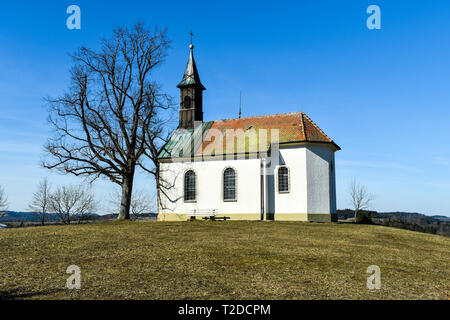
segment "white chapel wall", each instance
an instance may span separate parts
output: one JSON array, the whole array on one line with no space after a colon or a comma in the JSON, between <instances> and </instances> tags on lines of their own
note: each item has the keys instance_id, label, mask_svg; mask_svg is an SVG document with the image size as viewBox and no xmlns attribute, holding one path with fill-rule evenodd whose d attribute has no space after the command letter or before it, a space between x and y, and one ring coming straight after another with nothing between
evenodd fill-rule
<instances>
[{"instance_id":1,"label":"white chapel wall","mask_svg":"<svg viewBox=\"0 0 450 320\"><path fill-rule=\"evenodd\" d=\"M275 195L274 200L275 214L292 214L307 213L307 204L306 161L306 152L304 147L284 147L280 149L280 166L288 166L290 179L289 178L290 186L289 193L279 193L277 187L278 179L277 175L278 167L275 168L274 182L273 189Z\"/></svg>"},{"instance_id":2,"label":"white chapel wall","mask_svg":"<svg viewBox=\"0 0 450 320\"><path fill-rule=\"evenodd\" d=\"M209 210L216 209L220 215L228 215L233 219L258 220L261 208L261 175L259 159L222 160L166 163L161 163L162 176L173 185L167 192L172 202L162 196L164 207L161 213L187 215L195 210ZM309 145L280 148L280 158L279 165L285 165L289 168L290 180L290 192L285 194L279 193L277 189L277 170L279 166L274 167L271 175L267 176L268 199L267 214L275 214L275 220L315 221L311 214L325 215L336 212L336 196L335 183L334 152L329 146ZM237 173L237 202L224 202L223 197L223 172L228 166L235 169ZM183 200L184 182L184 172L192 169L197 175L197 198L195 203L188 203ZM180 216L178 220L186 220L186 216ZM321 222L329 218L318 217Z\"/></svg>"},{"instance_id":3,"label":"white chapel wall","mask_svg":"<svg viewBox=\"0 0 450 320\"><path fill-rule=\"evenodd\" d=\"M260 159L249 159L245 160L222 160L168 163L161 163L162 176L174 186L167 192L171 200L162 197L164 212L169 213L186 214L190 213L194 210L203 210L216 209L221 214L259 214L261 201L260 192ZM223 172L227 167L231 167L237 171L237 201L233 202L225 202L223 199ZM195 203L188 203L183 200L184 181L184 173L189 170L194 170L197 177L197 198Z\"/></svg>"},{"instance_id":4,"label":"white chapel wall","mask_svg":"<svg viewBox=\"0 0 450 320\"><path fill-rule=\"evenodd\" d=\"M336 209L336 201L334 175L334 154L333 150L326 146L308 146L306 149L306 161L308 197L308 213L316 214L335 213Z\"/></svg>"}]
</instances>

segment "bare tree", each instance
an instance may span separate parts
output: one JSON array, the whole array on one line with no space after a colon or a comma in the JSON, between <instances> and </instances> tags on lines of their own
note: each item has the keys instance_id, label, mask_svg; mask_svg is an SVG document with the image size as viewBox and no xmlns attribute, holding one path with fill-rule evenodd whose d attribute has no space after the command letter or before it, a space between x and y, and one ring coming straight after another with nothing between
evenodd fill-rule
<instances>
[{"instance_id":1,"label":"bare tree","mask_svg":"<svg viewBox=\"0 0 450 320\"><path fill-rule=\"evenodd\" d=\"M42 225L46 224L45 223L46 214L48 213L49 205L50 204L51 188L47 178L44 178L40 183L39 181L38 187L34 194L31 202L29 205L29 209L34 212L38 215Z\"/></svg>"},{"instance_id":2,"label":"bare tree","mask_svg":"<svg viewBox=\"0 0 450 320\"><path fill-rule=\"evenodd\" d=\"M131 206L131 211L133 216L137 219L141 218L143 214L150 213L154 213L155 211L155 207L154 205L155 199L149 196L141 190L140 190L134 194L132 199Z\"/></svg>"},{"instance_id":3,"label":"bare tree","mask_svg":"<svg viewBox=\"0 0 450 320\"><path fill-rule=\"evenodd\" d=\"M155 202L155 197L150 196L142 190L136 190L133 194L130 206L132 215L134 219L138 219L142 217L143 214L149 213L153 213L156 211ZM110 203L111 203L113 207L113 212L120 208L120 201L118 201L120 195L119 192L116 192L111 195Z\"/></svg>"},{"instance_id":4,"label":"bare tree","mask_svg":"<svg viewBox=\"0 0 450 320\"><path fill-rule=\"evenodd\" d=\"M361 210L368 209L370 205L374 198L367 190L365 186L355 180L350 183L349 192L350 198L355 212L354 217L355 223L358 214Z\"/></svg>"},{"instance_id":5,"label":"bare tree","mask_svg":"<svg viewBox=\"0 0 450 320\"><path fill-rule=\"evenodd\" d=\"M73 218L77 218L79 223L96 209L97 205L91 190L80 185L81 186L68 186L58 187L56 191L50 195L49 209L53 212L56 213L64 224L70 224Z\"/></svg>"},{"instance_id":6,"label":"bare tree","mask_svg":"<svg viewBox=\"0 0 450 320\"><path fill-rule=\"evenodd\" d=\"M7 197L5 192L3 188L0 185L0 217L1 215L3 210L6 210L8 205L7 201Z\"/></svg>"},{"instance_id":7,"label":"bare tree","mask_svg":"<svg viewBox=\"0 0 450 320\"><path fill-rule=\"evenodd\" d=\"M48 158L42 162L45 168L55 169L62 173L85 177L92 182L100 177L104 177L119 185L122 191L119 219L130 219L130 210L135 172L139 168L154 175L158 185L159 175L159 168L157 156L168 135L167 123L171 120L169 111L173 106L169 97L161 91L160 87L151 77L153 69L163 63L169 44L165 30L161 31L156 28L153 32L138 23L131 29L117 28L110 39L103 40L101 48L97 51L82 47L72 56L75 64L71 70L71 86L66 94L56 99L47 99L50 107L49 121L56 133L55 137L49 140L45 148Z\"/></svg>"}]
</instances>

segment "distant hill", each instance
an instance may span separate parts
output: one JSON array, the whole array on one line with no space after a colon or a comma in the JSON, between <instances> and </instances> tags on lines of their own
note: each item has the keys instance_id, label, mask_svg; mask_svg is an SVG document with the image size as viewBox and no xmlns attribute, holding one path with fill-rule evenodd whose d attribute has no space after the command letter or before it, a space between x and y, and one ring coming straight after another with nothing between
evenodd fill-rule
<instances>
[{"instance_id":1,"label":"distant hill","mask_svg":"<svg viewBox=\"0 0 450 320\"><path fill-rule=\"evenodd\" d=\"M394 227L426 233L450 236L450 218L445 216L436 215L430 216L418 213L400 212L386 212L366 211L362 211L362 213L370 213L374 223L386 226ZM338 219L343 220L355 217L354 216L354 211L349 209L337 210L338 215Z\"/></svg>"},{"instance_id":2,"label":"distant hill","mask_svg":"<svg viewBox=\"0 0 450 320\"><path fill-rule=\"evenodd\" d=\"M1 213L0 214L0 222L22 222L20 221L29 222L40 222L40 218L39 218L38 214L30 212L19 212L9 211L5 211ZM58 216L55 214L47 214L46 217L46 221L51 222L55 222L59 220Z\"/></svg>"},{"instance_id":3,"label":"distant hill","mask_svg":"<svg viewBox=\"0 0 450 320\"><path fill-rule=\"evenodd\" d=\"M431 218L437 219L437 220L445 222L450 222L450 217L435 215L436 216L431 216Z\"/></svg>"},{"instance_id":4,"label":"distant hill","mask_svg":"<svg viewBox=\"0 0 450 320\"><path fill-rule=\"evenodd\" d=\"M32 212L21 212L9 211L5 211L0 213L0 223L13 222L36 222L36 223L40 222L39 214ZM98 215L100 214L89 214L89 220L101 221L106 220L111 220L116 219L118 215L116 214ZM51 213L47 213L45 221L50 223L54 222L58 222L60 220L57 214ZM151 213L141 215L144 218L151 218L156 216L158 214Z\"/></svg>"}]
</instances>

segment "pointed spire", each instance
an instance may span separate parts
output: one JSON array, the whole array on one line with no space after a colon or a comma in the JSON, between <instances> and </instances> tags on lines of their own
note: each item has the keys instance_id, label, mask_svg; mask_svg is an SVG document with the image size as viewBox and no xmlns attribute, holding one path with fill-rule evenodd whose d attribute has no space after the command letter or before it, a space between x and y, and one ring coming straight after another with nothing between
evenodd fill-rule
<instances>
[{"instance_id":1,"label":"pointed spire","mask_svg":"<svg viewBox=\"0 0 450 320\"><path fill-rule=\"evenodd\" d=\"M194 47L192 43L191 43L189 47L190 47L190 55L189 60L181 83L176 87L181 88L189 86L196 86L200 87L201 90L206 90L206 88L202 85L196 65L194 58L193 51Z\"/></svg>"}]
</instances>

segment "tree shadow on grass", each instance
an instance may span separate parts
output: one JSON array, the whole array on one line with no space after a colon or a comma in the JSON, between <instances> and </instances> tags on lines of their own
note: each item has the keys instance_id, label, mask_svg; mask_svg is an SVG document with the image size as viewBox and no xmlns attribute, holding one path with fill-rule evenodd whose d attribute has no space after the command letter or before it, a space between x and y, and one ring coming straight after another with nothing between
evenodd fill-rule
<instances>
[{"instance_id":1,"label":"tree shadow on grass","mask_svg":"<svg viewBox=\"0 0 450 320\"><path fill-rule=\"evenodd\" d=\"M22 288L13 288L15 289L5 290L0 290L0 301L5 300L18 300L36 297L49 295L55 293L65 291L65 289L52 289L43 291L27 292Z\"/></svg>"}]
</instances>

